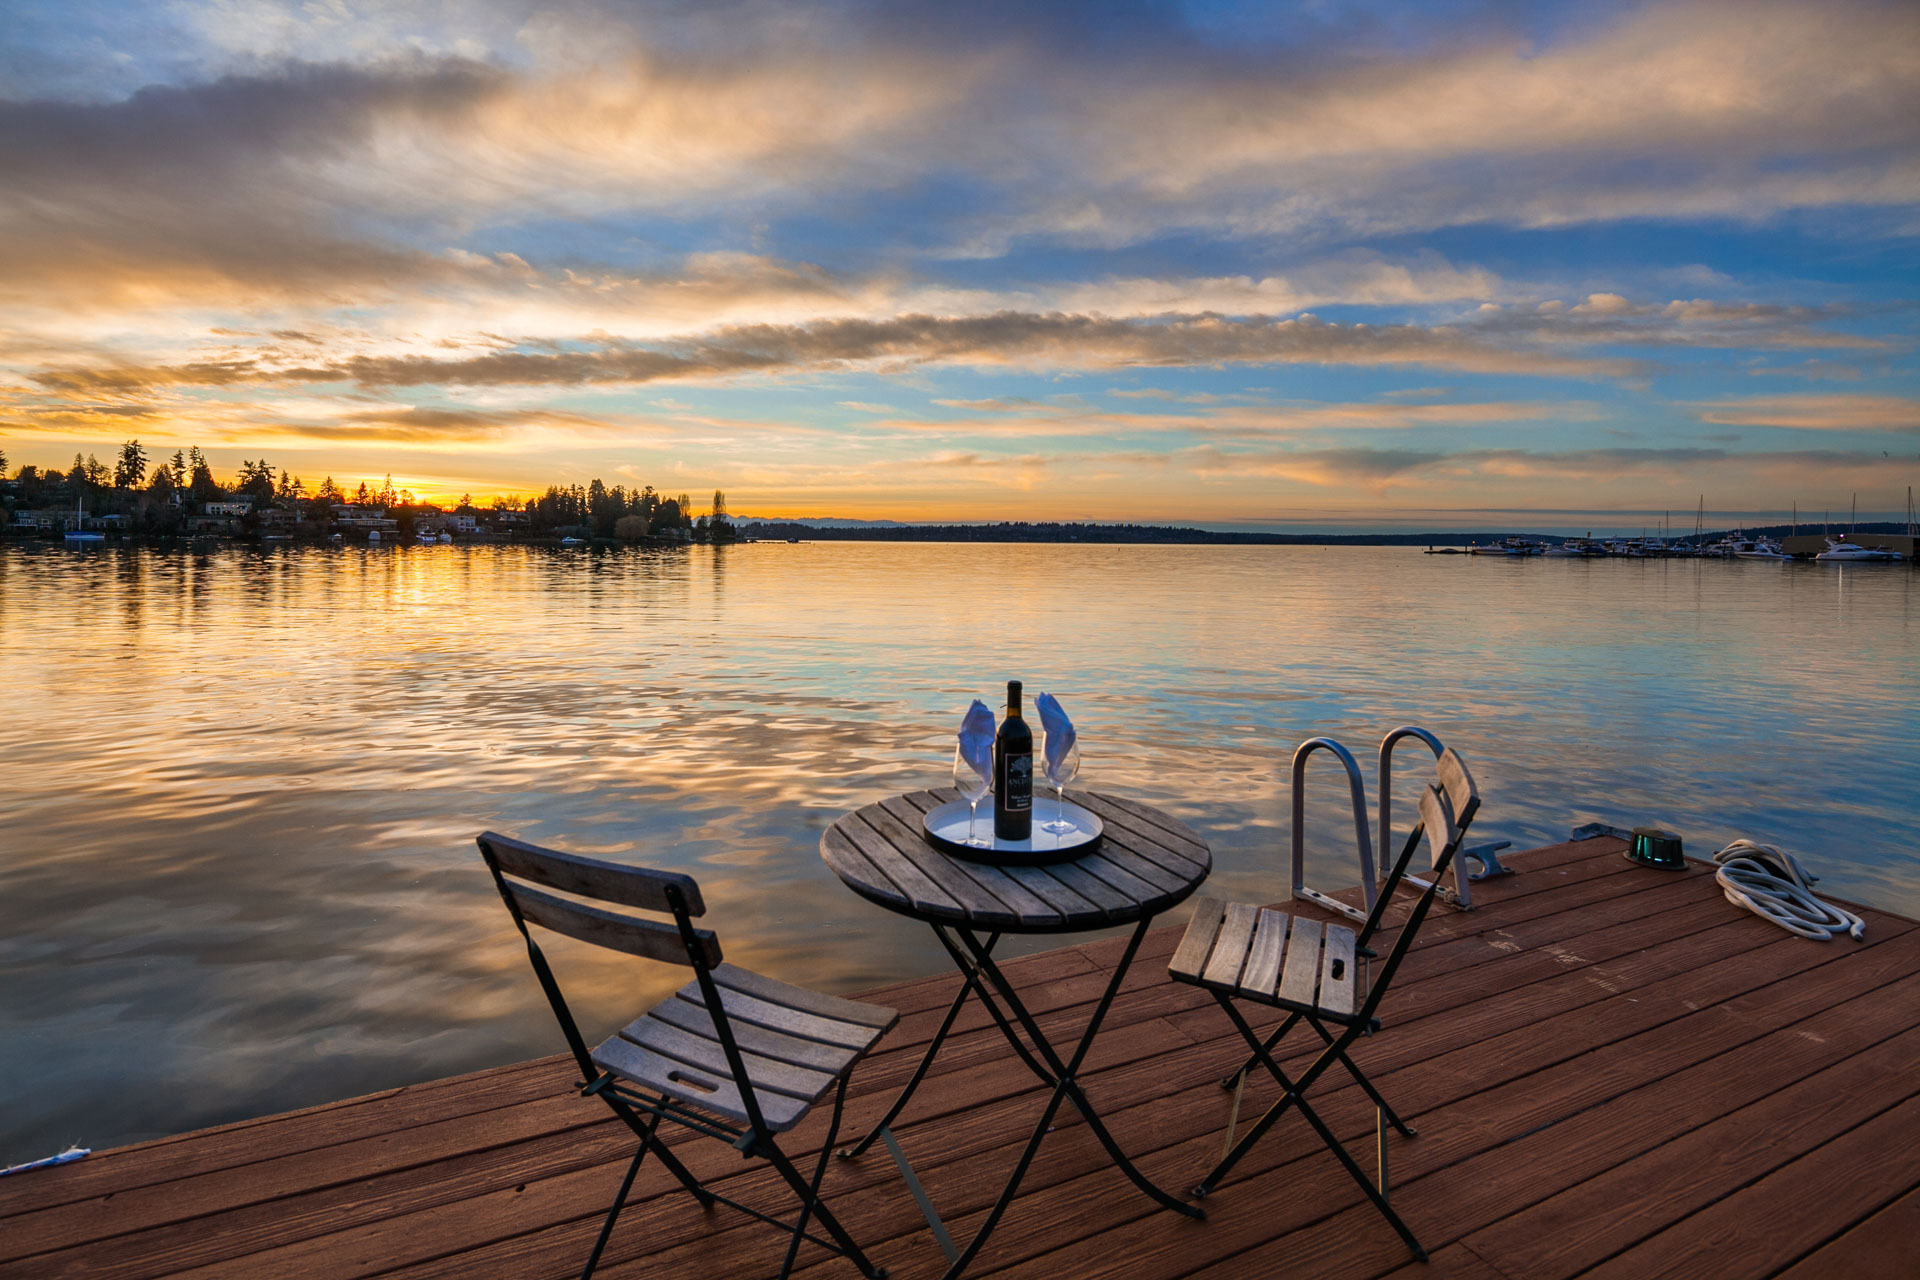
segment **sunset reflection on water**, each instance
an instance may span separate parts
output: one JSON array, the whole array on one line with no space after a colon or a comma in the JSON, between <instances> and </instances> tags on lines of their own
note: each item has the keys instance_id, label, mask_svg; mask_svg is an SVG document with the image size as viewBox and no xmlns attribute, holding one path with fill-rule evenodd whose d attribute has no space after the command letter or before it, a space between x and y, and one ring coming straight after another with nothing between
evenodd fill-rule
<instances>
[{"instance_id":1,"label":"sunset reflection on water","mask_svg":"<svg viewBox=\"0 0 1920 1280\"><path fill-rule=\"evenodd\" d=\"M839 813L892 792L945 783L960 712L1013 676L1057 694L1081 724L1085 784L1166 806L1213 842L1216 889L1246 897L1284 892L1290 750L1320 733L1346 740L1367 767L1381 733L1406 721L1428 726L1472 760L1489 802L1476 833L1536 846L1587 820L1674 826L1698 856L1739 835L1788 846L1837 894L1920 916L1920 808L1910 755L1920 737L1919 576L1905 567L1425 558L1414 549L766 544L721 549L609 552L454 547L387 550L0 552L0 641L9 714L0 724L7 892L0 896L0 1163L74 1143L103 1146L556 1051L559 1037L471 840L481 829L696 873L730 960L849 993L945 967L931 936L847 893L818 862L818 834ZM594 1019L611 1023L684 975L560 944ZM1315 880L1353 881L1344 789L1322 757L1309 792ZM1399 776L1421 772L1410 743Z\"/></svg>"}]
</instances>

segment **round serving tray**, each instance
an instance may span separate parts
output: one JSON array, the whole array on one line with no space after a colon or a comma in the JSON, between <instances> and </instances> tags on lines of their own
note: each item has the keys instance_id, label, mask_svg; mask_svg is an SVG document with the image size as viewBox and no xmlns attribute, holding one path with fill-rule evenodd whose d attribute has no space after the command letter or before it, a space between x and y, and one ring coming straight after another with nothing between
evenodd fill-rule
<instances>
[{"instance_id":1,"label":"round serving tray","mask_svg":"<svg viewBox=\"0 0 1920 1280\"><path fill-rule=\"evenodd\" d=\"M1077 859L1098 850L1103 838L1103 823L1097 815L1070 800L1062 803L1058 817L1075 825L1073 830L1057 833L1044 830L1043 823L1055 820L1055 804L1049 796L1035 796L1031 839L1022 841L1003 841L993 834L991 798L983 798L976 831L980 839L992 841L991 845L967 844L971 807L965 800L948 801L923 815L923 833L930 844L953 856L985 864L1007 866L1043 865Z\"/></svg>"}]
</instances>

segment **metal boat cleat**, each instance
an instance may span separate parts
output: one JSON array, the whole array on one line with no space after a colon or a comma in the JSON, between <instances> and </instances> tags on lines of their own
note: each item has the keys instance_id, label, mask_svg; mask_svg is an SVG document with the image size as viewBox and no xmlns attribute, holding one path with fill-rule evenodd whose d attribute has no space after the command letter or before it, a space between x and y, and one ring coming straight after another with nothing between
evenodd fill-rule
<instances>
[{"instance_id":1,"label":"metal boat cleat","mask_svg":"<svg viewBox=\"0 0 1920 1280\"><path fill-rule=\"evenodd\" d=\"M1515 869L1501 865L1496 854L1499 850L1511 847L1512 841L1502 840L1458 851L1457 857L1471 860L1479 865L1480 871L1468 873L1469 881L1478 881L1515 874Z\"/></svg>"}]
</instances>

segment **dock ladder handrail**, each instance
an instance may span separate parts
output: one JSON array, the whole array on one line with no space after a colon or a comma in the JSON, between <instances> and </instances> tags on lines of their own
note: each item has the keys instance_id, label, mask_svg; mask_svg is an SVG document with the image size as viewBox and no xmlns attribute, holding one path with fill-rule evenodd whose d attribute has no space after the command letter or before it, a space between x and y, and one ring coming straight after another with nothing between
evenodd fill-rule
<instances>
[{"instance_id":1,"label":"dock ladder handrail","mask_svg":"<svg viewBox=\"0 0 1920 1280\"><path fill-rule=\"evenodd\" d=\"M1306 740L1295 752L1292 763L1292 898L1307 900L1364 923L1377 899L1378 887L1373 843L1368 830L1364 781L1355 757L1343 744L1325 737ZM1304 781L1307 759L1318 750L1327 750L1340 759L1347 773L1354 809L1356 845L1364 903L1359 909L1304 884ZM1378 848L1384 852L1394 847L1392 824L1392 753L1396 745L1406 738L1417 738L1428 746L1437 760L1445 751L1444 745L1433 733L1412 724L1391 729L1381 740L1378 752L1379 799L1378 808ZM1511 873L1497 861L1497 851L1511 846L1506 840L1460 850L1452 865L1453 887L1441 886L1438 895L1458 910L1471 911L1470 882ZM1430 882L1408 874L1403 882L1424 891ZM1482 869L1472 874L1464 868L1469 859Z\"/></svg>"},{"instance_id":2,"label":"dock ladder handrail","mask_svg":"<svg viewBox=\"0 0 1920 1280\"><path fill-rule=\"evenodd\" d=\"M1293 898L1307 900L1361 922L1365 922L1377 897L1377 877L1370 838L1364 784L1357 762L1351 752L1336 740L1322 737L1310 739L1299 746L1292 757L1292 829L1291 892ZM1328 750L1342 762L1348 777L1352 801L1364 907L1357 908L1307 886L1304 879L1304 831L1305 813L1303 785L1308 758L1317 750Z\"/></svg>"},{"instance_id":3,"label":"dock ladder handrail","mask_svg":"<svg viewBox=\"0 0 1920 1280\"><path fill-rule=\"evenodd\" d=\"M1383 851L1393 847L1391 821L1392 785L1392 750L1404 738L1417 738L1428 746L1436 760L1444 753L1445 747L1433 733L1414 725L1404 725L1390 731L1380 742L1378 754L1379 803L1378 846ZM1464 869L1465 858L1456 858L1453 864L1454 887L1450 890L1443 887L1440 892L1451 904L1463 910L1471 910L1469 878ZM1410 875L1404 881L1422 891L1428 887L1429 881Z\"/></svg>"}]
</instances>

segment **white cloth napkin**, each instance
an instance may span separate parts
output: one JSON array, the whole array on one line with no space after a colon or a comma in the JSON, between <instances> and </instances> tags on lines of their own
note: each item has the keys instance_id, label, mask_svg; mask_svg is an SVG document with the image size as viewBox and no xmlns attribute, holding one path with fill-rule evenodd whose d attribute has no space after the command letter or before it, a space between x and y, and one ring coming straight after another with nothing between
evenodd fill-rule
<instances>
[{"instance_id":1,"label":"white cloth napkin","mask_svg":"<svg viewBox=\"0 0 1920 1280\"><path fill-rule=\"evenodd\" d=\"M1061 762L1072 747L1077 737L1073 724L1057 700L1049 693L1041 692L1035 701L1041 725L1045 733L1044 750L1047 777L1052 778L1057 774Z\"/></svg>"},{"instance_id":2,"label":"white cloth napkin","mask_svg":"<svg viewBox=\"0 0 1920 1280\"><path fill-rule=\"evenodd\" d=\"M993 713L984 702L974 699L964 717L958 736L959 746L962 757L990 786L993 772L993 752L996 728Z\"/></svg>"}]
</instances>

